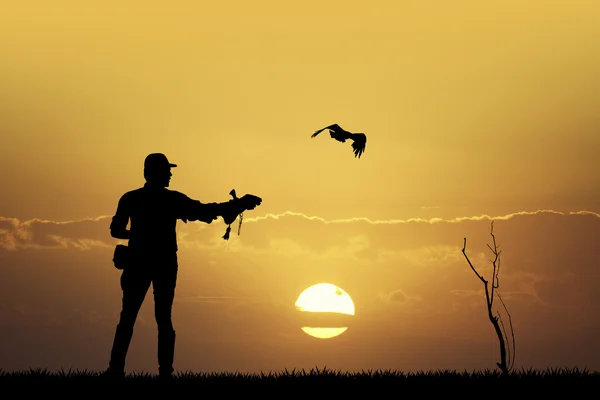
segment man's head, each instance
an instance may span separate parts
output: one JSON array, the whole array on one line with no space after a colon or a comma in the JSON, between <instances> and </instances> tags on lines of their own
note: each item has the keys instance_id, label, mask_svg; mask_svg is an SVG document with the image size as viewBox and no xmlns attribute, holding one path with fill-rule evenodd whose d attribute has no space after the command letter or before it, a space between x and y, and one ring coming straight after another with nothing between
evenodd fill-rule
<instances>
[{"instance_id":1,"label":"man's head","mask_svg":"<svg viewBox=\"0 0 600 400\"><path fill-rule=\"evenodd\" d=\"M178 165L170 163L165 155L161 153L152 153L145 158L144 165L144 176L147 182L163 187L168 187L171 176L171 168Z\"/></svg>"}]
</instances>

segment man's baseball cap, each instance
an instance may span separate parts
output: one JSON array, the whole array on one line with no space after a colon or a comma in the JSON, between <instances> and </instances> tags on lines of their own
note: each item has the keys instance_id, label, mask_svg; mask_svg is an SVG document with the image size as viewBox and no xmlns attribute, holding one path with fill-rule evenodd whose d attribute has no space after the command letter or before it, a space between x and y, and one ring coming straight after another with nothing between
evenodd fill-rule
<instances>
[{"instance_id":1,"label":"man's baseball cap","mask_svg":"<svg viewBox=\"0 0 600 400\"><path fill-rule=\"evenodd\" d=\"M148 155L145 159L144 164L144 168L149 169L157 169L166 168L177 167L177 165L169 162L167 158L164 154L160 153L153 153Z\"/></svg>"}]
</instances>

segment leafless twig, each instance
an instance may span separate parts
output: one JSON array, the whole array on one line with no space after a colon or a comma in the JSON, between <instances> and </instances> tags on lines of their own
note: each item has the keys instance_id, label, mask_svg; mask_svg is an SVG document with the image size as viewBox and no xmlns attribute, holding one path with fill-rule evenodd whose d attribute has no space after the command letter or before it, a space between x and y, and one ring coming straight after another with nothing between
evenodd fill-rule
<instances>
[{"instance_id":1,"label":"leafless twig","mask_svg":"<svg viewBox=\"0 0 600 400\"><path fill-rule=\"evenodd\" d=\"M494 257L491 261L493 267L491 284L476 270L466 253L466 245L467 241L465 237L464 239L462 252L470 267L477 277L484 285L488 317L494 328L499 340L500 348L500 363L496 364L504 374L508 374L513 367L515 358L514 345L515 341L512 323L512 319L499 293L495 293L499 287L500 253L493 230L493 222L492 220L490 234L492 238L493 246L487 245ZM509 323L512 339L512 358L509 347L508 354L505 339L509 339L499 313L497 317L493 315L493 303L495 294L497 294L499 299L508 315L509 319ZM506 361L508 356L509 362Z\"/></svg>"}]
</instances>

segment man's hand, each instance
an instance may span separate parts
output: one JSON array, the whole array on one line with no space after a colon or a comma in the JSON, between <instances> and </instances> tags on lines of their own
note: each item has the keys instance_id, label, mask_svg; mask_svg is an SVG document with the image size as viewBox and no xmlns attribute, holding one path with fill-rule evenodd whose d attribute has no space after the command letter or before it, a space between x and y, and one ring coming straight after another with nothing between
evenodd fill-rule
<instances>
[{"instance_id":1,"label":"man's hand","mask_svg":"<svg viewBox=\"0 0 600 400\"><path fill-rule=\"evenodd\" d=\"M256 195L247 194L242 197L237 199L231 200L227 203L223 203L224 207L222 215L224 222L228 225L234 222L238 215L242 213L247 210L252 210L258 206L262 203L262 199Z\"/></svg>"},{"instance_id":2,"label":"man's hand","mask_svg":"<svg viewBox=\"0 0 600 400\"><path fill-rule=\"evenodd\" d=\"M240 200L245 211L246 210L252 210L256 207L260 205L262 203L262 199L260 197L250 194L245 194Z\"/></svg>"}]
</instances>

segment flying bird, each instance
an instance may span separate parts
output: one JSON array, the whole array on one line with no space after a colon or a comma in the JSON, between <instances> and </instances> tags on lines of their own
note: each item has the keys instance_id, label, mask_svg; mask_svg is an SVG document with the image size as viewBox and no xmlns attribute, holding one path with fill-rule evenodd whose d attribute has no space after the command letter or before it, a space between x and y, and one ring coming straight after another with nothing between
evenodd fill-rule
<instances>
[{"instance_id":1,"label":"flying bird","mask_svg":"<svg viewBox=\"0 0 600 400\"><path fill-rule=\"evenodd\" d=\"M365 150L366 144L366 135L363 133L354 133L346 131L337 124L333 124L316 131L310 136L313 138L323 131L327 129L329 130L331 138L343 143L347 140L351 139L353 141L352 146L355 156L356 157L360 158L362 154Z\"/></svg>"}]
</instances>

